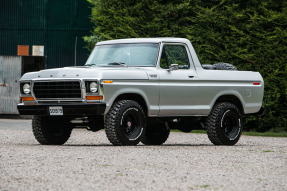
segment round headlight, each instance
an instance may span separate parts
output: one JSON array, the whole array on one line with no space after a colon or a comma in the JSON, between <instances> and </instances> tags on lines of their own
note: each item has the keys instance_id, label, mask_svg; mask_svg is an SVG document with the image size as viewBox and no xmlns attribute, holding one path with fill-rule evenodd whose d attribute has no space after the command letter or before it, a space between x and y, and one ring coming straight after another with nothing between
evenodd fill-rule
<instances>
[{"instance_id":1,"label":"round headlight","mask_svg":"<svg viewBox=\"0 0 287 191\"><path fill-rule=\"evenodd\" d=\"M24 84L23 87L23 92L26 94L30 94L31 90L30 89L30 84Z\"/></svg>"},{"instance_id":2,"label":"round headlight","mask_svg":"<svg viewBox=\"0 0 287 191\"><path fill-rule=\"evenodd\" d=\"M91 84L90 82L90 90L92 93L96 93L98 89L97 88L97 83L96 82L92 82Z\"/></svg>"}]
</instances>

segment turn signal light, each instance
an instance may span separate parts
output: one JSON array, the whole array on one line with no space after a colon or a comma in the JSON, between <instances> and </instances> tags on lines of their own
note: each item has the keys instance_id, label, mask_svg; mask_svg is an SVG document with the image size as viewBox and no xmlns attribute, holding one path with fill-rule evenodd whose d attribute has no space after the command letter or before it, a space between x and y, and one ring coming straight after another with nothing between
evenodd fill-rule
<instances>
[{"instance_id":1,"label":"turn signal light","mask_svg":"<svg viewBox=\"0 0 287 191\"><path fill-rule=\"evenodd\" d=\"M253 82L253 85L260 85L260 82Z\"/></svg>"},{"instance_id":2,"label":"turn signal light","mask_svg":"<svg viewBox=\"0 0 287 191\"><path fill-rule=\"evenodd\" d=\"M32 97L21 97L22 101L34 101L34 98Z\"/></svg>"},{"instance_id":3,"label":"turn signal light","mask_svg":"<svg viewBox=\"0 0 287 191\"><path fill-rule=\"evenodd\" d=\"M103 96L86 96L86 100L103 100Z\"/></svg>"},{"instance_id":4,"label":"turn signal light","mask_svg":"<svg viewBox=\"0 0 287 191\"><path fill-rule=\"evenodd\" d=\"M112 83L112 80L105 80L104 83Z\"/></svg>"}]
</instances>

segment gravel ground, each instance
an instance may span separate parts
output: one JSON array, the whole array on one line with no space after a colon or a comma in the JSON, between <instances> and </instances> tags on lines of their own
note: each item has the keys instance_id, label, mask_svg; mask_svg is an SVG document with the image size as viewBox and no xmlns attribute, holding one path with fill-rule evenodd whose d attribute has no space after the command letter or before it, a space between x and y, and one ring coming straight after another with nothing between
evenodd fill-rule
<instances>
[{"instance_id":1,"label":"gravel ground","mask_svg":"<svg viewBox=\"0 0 287 191\"><path fill-rule=\"evenodd\" d=\"M287 190L287 138L250 137L242 136L237 146L212 146L206 135L200 134L171 133L167 142L161 146L145 146L141 144L137 146L127 147L120 147L112 146L107 139L104 131L94 133L84 130L74 130L68 142L62 146L44 146L37 143L31 131L31 120L16 120L0 119L0 190L118 190L227 190L281 190Z\"/></svg>"}]
</instances>

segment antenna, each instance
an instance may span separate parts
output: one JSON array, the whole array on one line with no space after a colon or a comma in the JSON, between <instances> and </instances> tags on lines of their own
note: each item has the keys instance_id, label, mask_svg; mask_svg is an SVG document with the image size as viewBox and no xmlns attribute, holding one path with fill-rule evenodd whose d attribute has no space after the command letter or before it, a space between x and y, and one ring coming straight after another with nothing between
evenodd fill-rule
<instances>
[{"instance_id":1,"label":"antenna","mask_svg":"<svg viewBox=\"0 0 287 191\"><path fill-rule=\"evenodd\" d=\"M77 37L76 35L75 44L75 61L74 66L76 66L77 60Z\"/></svg>"}]
</instances>

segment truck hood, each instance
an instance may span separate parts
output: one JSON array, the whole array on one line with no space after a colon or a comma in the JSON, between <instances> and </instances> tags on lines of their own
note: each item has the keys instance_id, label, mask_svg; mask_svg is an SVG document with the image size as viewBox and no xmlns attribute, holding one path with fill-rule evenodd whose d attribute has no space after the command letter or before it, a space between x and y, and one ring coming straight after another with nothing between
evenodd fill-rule
<instances>
[{"instance_id":1,"label":"truck hood","mask_svg":"<svg viewBox=\"0 0 287 191\"><path fill-rule=\"evenodd\" d=\"M21 80L43 80L64 79L66 78L71 79L89 79L87 78L96 79L148 79L147 71L153 71L156 69L153 67L120 67L122 66L116 67L90 67L83 66L79 67L68 67L42 70L38 72L33 72L27 73L22 76Z\"/></svg>"}]
</instances>

